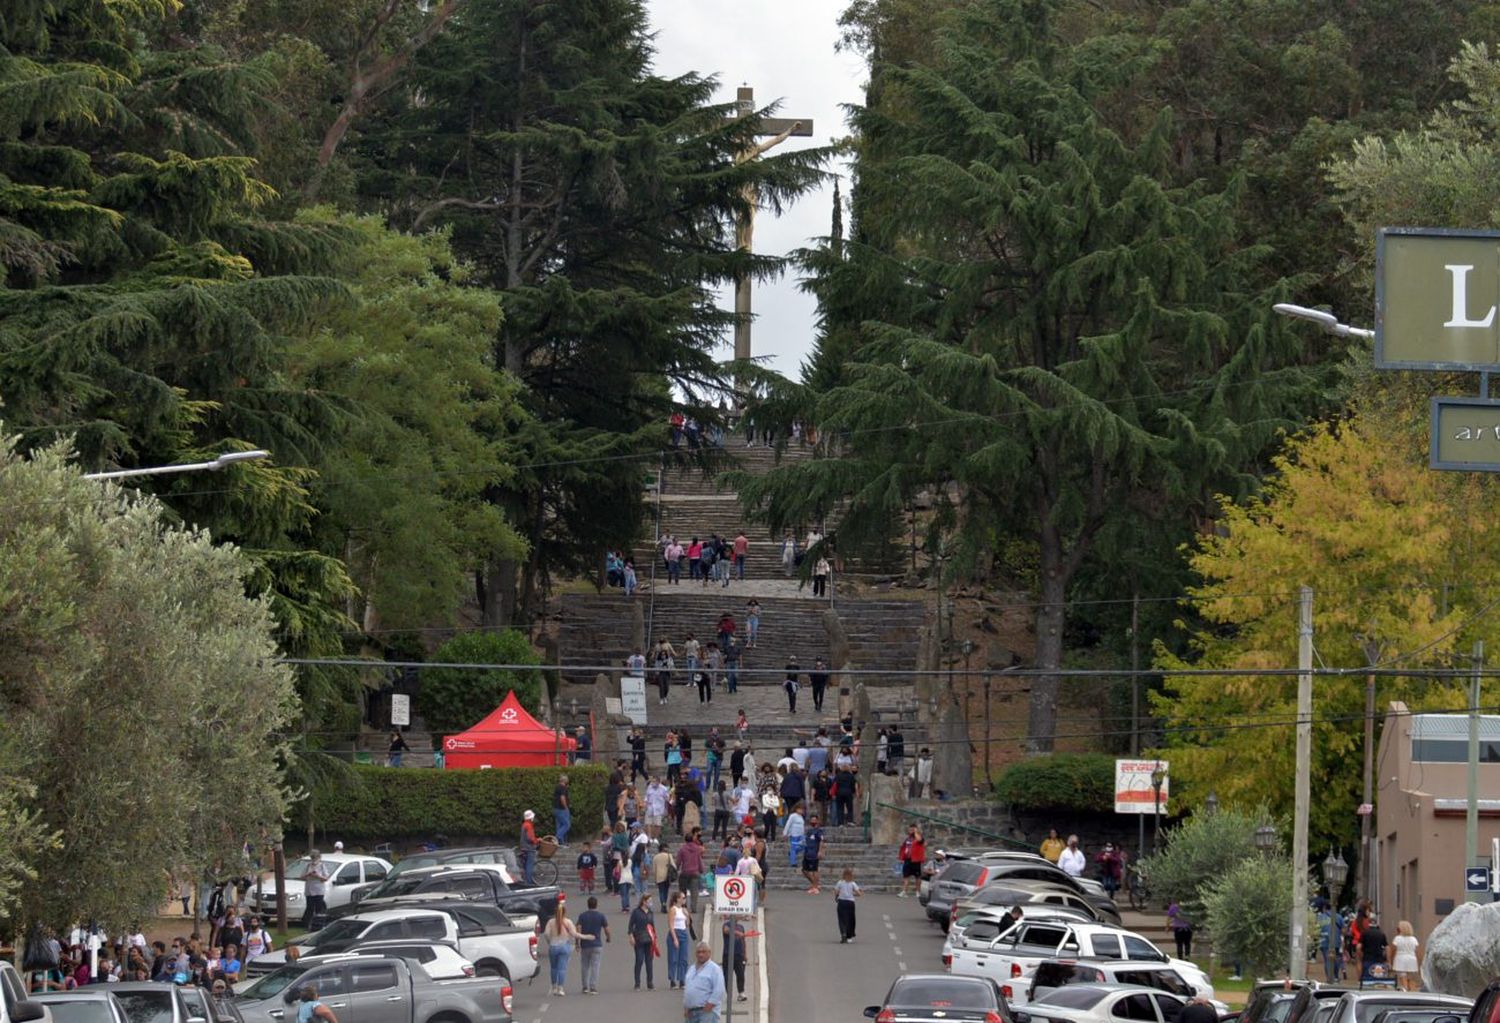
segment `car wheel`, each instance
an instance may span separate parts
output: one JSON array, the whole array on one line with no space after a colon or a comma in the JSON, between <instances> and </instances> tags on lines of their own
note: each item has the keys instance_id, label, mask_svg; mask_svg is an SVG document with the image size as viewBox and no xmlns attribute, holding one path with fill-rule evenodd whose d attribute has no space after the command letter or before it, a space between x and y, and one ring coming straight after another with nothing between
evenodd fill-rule
<instances>
[{"instance_id":1,"label":"car wheel","mask_svg":"<svg viewBox=\"0 0 1500 1023\"><path fill-rule=\"evenodd\" d=\"M476 964L475 969L476 976L487 977L493 977L508 980L510 979L507 969L503 963L491 960L487 960Z\"/></svg>"}]
</instances>

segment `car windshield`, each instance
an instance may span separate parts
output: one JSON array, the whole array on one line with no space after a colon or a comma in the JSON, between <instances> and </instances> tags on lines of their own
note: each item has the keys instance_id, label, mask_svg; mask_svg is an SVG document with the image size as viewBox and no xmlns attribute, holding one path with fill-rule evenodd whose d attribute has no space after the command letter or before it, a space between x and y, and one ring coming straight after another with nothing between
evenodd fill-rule
<instances>
[{"instance_id":1,"label":"car windshield","mask_svg":"<svg viewBox=\"0 0 1500 1023\"><path fill-rule=\"evenodd\" d=\"M50 999L42 1000L48 1007L54 1023L109 1023L111 1016L107 1003L102 1000L94 999L63 998L54 1000Z\"/></svg>"},{"instance_id":2,"label":"car windshield","mask_svg":"<svg viewBox=\"0 0 1500 1023\"><path fill-rule=\"evenodd\" d=\"M953 863L944 870L940 878L941 881L972 885L976 885L984 875L987 869L984 865L970 861L960 861Z\"/></svg>"},{"instance_id":3,"label":"car windshield","mask_svg":"<svg viewBox=\"0 0 1500 1023\"><path fill-rule=\"evenodd\" d=\"M260 978L252 984L236 992L236 1000L248 1002L262 1001L278 996L306 972L307 967L300 965L288 965Z\"/></svg>"},{"instance_id":4,"label":"car windshield","mask_svg":"<svg viewBox=\"0 0 1500 1023\"><path fill-rule=\"evenodd\" d=\"M986 1010L996 1008L996 1000L986 984L957 982L941 979L898 980L887 998L887 1004L895 1006L914 1006Z\"/></svg>"},{"instance_id":5,"label":"car windshield","mask_svg":"<svg viewBox=\"0 0 1500 1023\"><path fill-rule=\"evenodd\" d=\"M365 895L365 899L378 898L405 895L414 893L426 877L425 875L413 875L399 876L392 874L384 881L374 887Z\"/></svg>"},{"instance_id":6,"label":"car windshield","mask_svg":"<svg viewBox=\"0 0 1500 1023\"><path fill-rule=\"evenodd\" d=\"M1354 1005L1356 1023L1370 1023L1383 1013L1393 1009L1407 1010L1409 1012L1430 1012L1432 1018L1443 1015L1466 1014L1467 1009L1452 1005L1430 1004L1424 1005L1417 1001L1370 999L1358 999Z\"/></svg>"},{"instance_id":7,"label":"car windshield","mask_svg":"<svg viewBox=\"0 0 1500 1023\"><path fill-rule=\"evenodd\" d=\"M1104 989L1075 986L1063 986L1047 993L1035 1001L1062 1007L1084 1009L1091 1008L1110 992Z\"/></svg>"},{"instance_id":8,"label":"car windshield","mask_svg":"<svg viewBox=\"0 0 1500 1023\"><path fill-rule=\"evenodd\" d=\"M286 865L284 873L285 878L291 880L302 880L304 877L312 861L307 857L301 857Z\"/></svg>"},{"instance_id":9,"label":"car windshield","mask_svg":"<svg viewBox=\"0 0 1500 1023\"><path fill-rule=\"evenodd\" d=\"M302 947L309 947L341 941L346 942L357 938L371 926L369 921L349 918L335 921L322 929L304 936L295 943Z\"/></svg>"},{"instance_id":10,"label":"car windshield","mask_svg":"<svg viewBox=\"0 0 1500 1023\"><path fill-rule=\"evenodd\" d=\"M133 990L115 993L125 1012L129 1023L173 1023L173 1005L172 998L173 988L167 986L158 991Z\"/></svg>"},{"instance_id":11,"label":"car windshield","mask_svg":"<svg viewBox=\"0 0 1500 1023\"><path fill-rule=\"evenodd\" d=\"M393 878L404 872L421 867L427 867L435 865L439 862L437 855L433 854L417 854L404 858L394 865L388 873L387 878Z\"/></svg>"}]
</instances>

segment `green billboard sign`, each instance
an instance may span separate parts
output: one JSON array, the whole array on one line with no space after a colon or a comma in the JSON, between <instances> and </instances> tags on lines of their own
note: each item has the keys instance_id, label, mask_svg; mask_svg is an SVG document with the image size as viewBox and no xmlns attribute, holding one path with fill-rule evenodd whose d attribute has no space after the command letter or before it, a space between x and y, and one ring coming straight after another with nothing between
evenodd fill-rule
<instances>
[{"instance_id":1,"label":"green billboard sign","mask_svg":"<svg viewBox=\"0 0 1500 1023\"><path fill-rule=\"evenodd\" d=\"M1375 366L1386 369L1457 370L1486 371L1500 369L1500 231L1417 228L1382 228L1377 235Z\"/></svg>"},{"instance_id":2,"label":"green billboard sign","mask_svg":"<svg viewBox=\"0 0 1500 1023\"><path fill-rule=\"evenodd\" d=\"M1431 400L1431 425L1430 466L1436 469L1476 471L1500 471L1500 399L1436 397Z\"/></svg>"}]
</instances>

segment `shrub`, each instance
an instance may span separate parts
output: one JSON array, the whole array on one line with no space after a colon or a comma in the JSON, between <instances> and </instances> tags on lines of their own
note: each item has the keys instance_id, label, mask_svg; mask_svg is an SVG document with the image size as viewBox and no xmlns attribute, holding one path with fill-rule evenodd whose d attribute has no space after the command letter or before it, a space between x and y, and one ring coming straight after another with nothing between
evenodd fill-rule
<instances>
[{"instance_id":1,"label":"shrub","mask_svg":"<svg viewBox=\"0 0 1500 1023\"><path fill-rule=\"evenodd\" d=\"M424 672L420 700L420 712L430 730L438 734L453 734L471 727L498 706L509 691L514 690L522 705L532 714L539 713L544 682L542 671L432 668ZM540 664L540 658L523 633L515 629L498 632L472 632L459 635L445 642L435 653L434 660L444 662L490 664Z\"/></svg>"},{"instance_id":2,"label":"shrub","mask_svg":"<svg viewBox=\"0 0 1500 1023\"><path fill-rule=\"evenodd\" d=\"M1292 907L1291 888L1292 865L1288 857L1280 854L1267 855L1251 853L1199 889L1217 955L1224 963L1238 963L1250 976L1263 977L1280 975L1287 965L1289 921Z\"/></svg>"},{"instance_id":3,"label":"shrub","mask_svg":"<svg viewBox=\"0 0 1500 1023\"><path fill-rule=\"evenodd\" d=\"M552 796L558 774L568 773L575 834L593 834L603 822L603 792L609 773L604 765L582 764L566 767L502 768L487 770L446 770L394 769L361 765L327 784L317 797L318 826L327 832L359 839L389 841L438 835L489 836L518 840L524 810L536 810L538 834L550 833Z\"/></svg>"},{"instance_id":4,"label":"shrub","mask_svg":"<svg viewBox=\"0 0 1500 1023\"><path fill-rule=\"evenodd\" d=\"M995 794L1000 800L1016 809L1029 811L1062 810L1108 812L1114 808L1114 757L1103 754L1060 753L1025 760L1008 767L995 784Z\"/></svg>"},{"instance_id":5,"label":"shrub","mask_svg":"<svg viewBox=\"0 0 1500 1023\"><path fill-rule=\"evenodd\" d=\"M1159 851L1141 862L1140 868L1147 878L1154 895L1167 902L1176 901L1192 920L1199 925L1207 923L1205 896L1210 885L1229 875L1240 862L1261 857L1254 845L1254 833L1260 825L1276 823L1267 808L1262 807L1252 810L1225 808L1213 814L1198 813L1165 832L1164 842ZM1283 932L1287 921L1285 915L1282 919Z\"/></svg>"}]
</instances>

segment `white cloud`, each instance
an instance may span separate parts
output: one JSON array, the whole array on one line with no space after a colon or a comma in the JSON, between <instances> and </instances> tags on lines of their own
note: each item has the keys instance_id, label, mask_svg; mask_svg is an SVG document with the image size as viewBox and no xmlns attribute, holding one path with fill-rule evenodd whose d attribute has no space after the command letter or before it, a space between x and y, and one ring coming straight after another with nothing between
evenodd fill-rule
<instances>
[{"instance_id":1,"label":"white cloud","mask_svg":"<svg viewBox=\"0 0 1500 1023\"><path fill-rule=\"evenodd\" d=\"M849 0L646 0L656 44L655 71L668 77L692 71L718 77L717 101L732 101L739 85L752 85L758 106L780 99L779 116L814 119L814 137L786 140L782 148L823 145L847 133L842 105L861 101L865 68L858 54L834 50L839 36L838 19ZM816 326L816 303L799 289L795 274L754 286L753 354L768 357L772 367L794 378L812 347ZM829 233L832 211L832 182L804 197L777 217L763 210L756 220L755 249L764 254L785 254ZM726 288L719 304L732 309L732 293ZM732 353L732 338L725 337L724 356Z\"/></svg>"}]
</instances>

